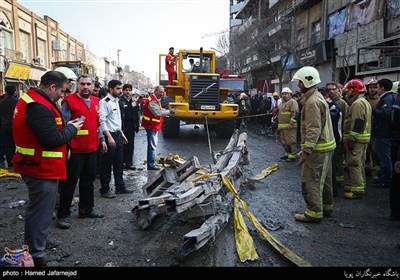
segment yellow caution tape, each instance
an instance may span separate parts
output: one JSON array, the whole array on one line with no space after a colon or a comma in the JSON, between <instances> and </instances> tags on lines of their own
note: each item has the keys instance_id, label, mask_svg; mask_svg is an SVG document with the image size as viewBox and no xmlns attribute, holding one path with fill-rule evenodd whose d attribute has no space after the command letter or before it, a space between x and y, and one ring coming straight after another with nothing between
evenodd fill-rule
<instances>
[{"instance_id":1,"label":"yellow caution tape","mask_svg":"<svg viewBox=\"0 0 400 280\"><path fill-rule=\"evenodd\" d=\"M277 163L265 169L259 174L250 179L251 180L260 180L264 178L270 174L271 173L275 171L279 168L279 163Z\"/></svg>"},{"instance_id":2,"label":"yellow caution tape","mask_svg":"<svg viewBox=\"0 0 400 280\"><path fill-rule=\"evenodd\" d=\"M293 252L282 244L265 229L260 223L253 215L248 209L247 204L240 198L238 193L231 182L226 176L219 174L206 174L196 177L191 181L194 182L210 177L217 176L221 176L223 182L226 188L234 195L236 204L235 205L235 211L239 211L238 204L241 202L242 208L245 212L247 217L253 224L264 238L280 253L287 259L294 264L301 267L307 267L311 266L311 264ZM244 250L243 248L251 248L252 242L245 245L241 244L240 235L239 237L235 236L236 243L237 247L237 251L239 255L240 260L244 259L245 260L254 257L253 253L251 253L251 249ZM235 232L237 231L241 232L241 228L237 229L241 224L235 222ZM243 238L243 242L247 242L250 240L247 238ZM240 215L235 212L235 218Z\"/></svg>"},{"instance_id":3,"label":"yellow caution tape","mask_svg":"<svg viewBox=\"0 0 400 280\"><path fill-rule=\"evenodd\" d=\"M249 232L242 215L239 209L238 200L239 199L235 198L234 203L234 223L235 237L236 249L238 253L240 261L244 262L248 260L252 260L253 261L258 259L258 257L253 241L252 237Z\"/></svg>"},{"instance_id":4,"label":"yellow caution tape","mask_svg":"<svg viewBox=\"0 0 400 280\"><path fill-rule=\"evenodd\" d=\"M0 167L0 177L10 177L21 178L21 175L19 173L9 172L9 171L5 169L1 169Z\"/></svg>"}]
</instances>

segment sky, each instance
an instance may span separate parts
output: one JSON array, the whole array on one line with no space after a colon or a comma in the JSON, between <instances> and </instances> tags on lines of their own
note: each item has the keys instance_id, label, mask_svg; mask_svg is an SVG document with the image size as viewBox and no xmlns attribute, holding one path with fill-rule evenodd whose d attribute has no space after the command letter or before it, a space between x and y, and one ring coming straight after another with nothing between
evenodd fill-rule
<instances>
[{"instance_id":1,"label":"sky","mask_svg":"<svg viewBox=\"0 0 400 280\"><path fill-rule=\"evenodd\" d=\"M61 29L84 44L86 49L101 57L105 56L117 62L117 50L120 49L120 66L129 65L133 71L142 72L155 83L158 70L158 58L161 53L168 53L169 47L173 46L176 52L181 49L217 48L217 40L222 34L203 37L208 34L216 33L225 30L229 27L229 0L18 0L19 3L41 17L46 15L59 22Z\"/></svg>"}]
</instances>

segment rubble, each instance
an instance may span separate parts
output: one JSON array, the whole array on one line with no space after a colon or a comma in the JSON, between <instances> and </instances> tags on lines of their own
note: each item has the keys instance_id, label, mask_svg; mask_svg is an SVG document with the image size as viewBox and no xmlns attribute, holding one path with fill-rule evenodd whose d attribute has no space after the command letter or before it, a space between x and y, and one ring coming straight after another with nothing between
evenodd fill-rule
<instances>
[{"instance_id":1,"label":"rubble","mask_svg":"<svg viewBox=\"0 0 400 280\"><path fill-rule=\"evenodd\" d=\"M200 219L204 221L200 228L195 229L184 235L184 243L180 250L180 255L185 256L197 250L215 238L227 224L233 208L233 196L224 186L220 175L226 176L238 192L245 179L241 167L249 163L249 157L246 145L247 139L247 133L241 133L237 130L233 134L225 150L216 154L216 163L207 167L202 167L195 156L186 161L182 161L179 157L170 157L167 166L154 176L148 183L143 186L143 191L146 197L139 200L132 210L137 220L138 226L145 229L151 226L153 220L161 214L174 212L182 216L186 219Z\"/></svg>"}]
</instances>

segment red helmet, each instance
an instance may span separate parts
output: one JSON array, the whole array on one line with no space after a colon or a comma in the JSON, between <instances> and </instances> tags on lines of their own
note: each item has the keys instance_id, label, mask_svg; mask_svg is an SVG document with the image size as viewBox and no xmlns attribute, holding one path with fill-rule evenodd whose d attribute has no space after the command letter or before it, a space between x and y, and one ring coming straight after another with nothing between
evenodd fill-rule
<instances>
[{"instance_id":1,"label":"red helmet","mask_svg":"<svg viewBox=\"0 0 400 280\"><path fill-rule=\"evenodd\" d=\"M359 79L353 79L351 80L345 84L344 89L346 89L350 95L354 95L360 93L365 92L364 82Z\"/></svg>"},{"instance_id":2,"label":"red helmet","mask_svg":"<svg viewBox=\"0 0 400 280\"><path fill-rule=\"evenodd\" d=\"M370 85L377 85L378 81L374 78L373 78L369 80L365 83L366 88L367 87Z\"/></svg>"}]
</instances>

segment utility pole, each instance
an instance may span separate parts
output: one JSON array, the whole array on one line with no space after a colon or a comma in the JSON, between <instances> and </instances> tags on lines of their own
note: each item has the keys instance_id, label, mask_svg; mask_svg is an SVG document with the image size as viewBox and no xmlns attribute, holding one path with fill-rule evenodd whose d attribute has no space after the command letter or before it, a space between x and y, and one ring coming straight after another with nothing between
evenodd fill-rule
<instances>
[{"instance_id":1,"label":"utility pole","mask_svg":"<svg viewBox=\"0 0 400 280\"><path fill-rule=\"evenodd\" d=\"M117 68L118 80L120 80L120 74L121 70L120 65L120 61L119 56L120 56L119 54L122 50L121 49L117 49Z\"/></svg>"}]
</instances>

